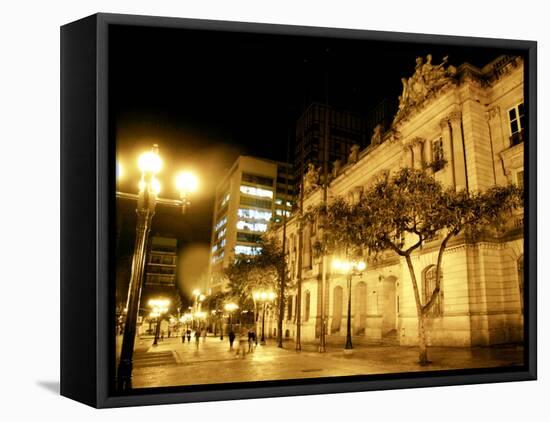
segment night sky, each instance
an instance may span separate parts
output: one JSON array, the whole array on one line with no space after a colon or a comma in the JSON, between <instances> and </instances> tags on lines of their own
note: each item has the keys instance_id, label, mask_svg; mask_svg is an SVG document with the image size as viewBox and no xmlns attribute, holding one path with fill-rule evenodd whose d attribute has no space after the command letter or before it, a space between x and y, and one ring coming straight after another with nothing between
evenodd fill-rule
<instances>
[{"instance_id":1,"label":"night sky","mask_svg":"<svg viewBox=\"0 0 550 422\"><path fill-rule=\"evenodd\" d=\"M207 267L215 187L238 156L244 154L280 160L286 160L288 134L293 142L294 122L311 101L325 101L328 71L328 100L330 104L366 115L384 99L395 101L402 88L400 77L410 77L414 70L415 57L431 53L435 65L447 54L450 63L457 66L466 61L480 67L508 51L408 43L396 43L227 32L115 26L109 29L109 103L112 132L116 139L117 158L124 168L124 177L118 185L119 190L135 192L139 175L135 164L139 153L158 143L165 166L159 176L162 186L161 197L178 198L173 186L174 173L182 169L192 169L200 179L200 190L192 199L192 207L184 217L179 210L158 207L151 232L179 238L180 255L178 280L184 291L193 289L197 275ZM120 228L118 257L132 254L135 225L134 204L118 201Z\"/></svg>"}]
</instances>

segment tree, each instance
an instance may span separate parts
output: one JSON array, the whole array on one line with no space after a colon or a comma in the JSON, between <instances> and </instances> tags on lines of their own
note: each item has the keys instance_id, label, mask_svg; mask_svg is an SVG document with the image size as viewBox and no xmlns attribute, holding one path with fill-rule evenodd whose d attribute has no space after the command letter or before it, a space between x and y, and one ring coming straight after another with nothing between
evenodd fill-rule
<instances>
[{"instance_id":1,"label":"tree","mask_svg":"<svg viewBox=\"0 0 550 422\"><path fill-rule=\"evenodd\" d=\"M330 233L351 232L346 235L358 247L366 248L370 256L390 249L405 259L411 279L417 311L419 344L419 362L424 365L428 363L425 321L429 311L437 300L440 290L440 277L443 254L450 240L465 231L472 241L488 228L498 226L508 211L521 206L523 202L523 192L513 186L495 186L483 192L469 193L465 191L456 192L452 189L445 189L433 177L426 175L423 171L406 168L391 176L387 174L362 193L356 203L347 205L348 208L342 208L341 199L334 203L334 215L344 212L344 218L339 217L336 228ZM411 256L428 241L435 241L441 236L435 267L435 287L427 301L422 303L416 275Z\"/></svg>"},{"instance_id":2,"label":"tree","mask_svg":"<svg viewBox=\"0 0 550 422\"><path fill-rule=\"evenodd\" d=\"M220 330L224 331L223 330L223 306L229 296L227 292L220 291L206 296L202 304L209 312L209 317L211 315L214 334L215 336L217 333L217 325L220 324Z\"/></svg>"},{"instance_id":3,"label":"tree","mask_svg":"<svg viewBox=\"0 0 550 422\"><path fill-rule=\"evenodd\" d=\"M253 292L257 290L271 290L279 294L284 279L285 288L288 284L288 277L285 277L286 266L285 255L278 241L272 233L267 233L262 238L260 243L258 243L258 255L237 255L233 263L228 266L225 271L225 275L228 280L228 295L234 298L243 310L254 310L254 302L252 298ZM282 321L283 315L278 315L279 320Z\"/></svg>"}]
</instances>

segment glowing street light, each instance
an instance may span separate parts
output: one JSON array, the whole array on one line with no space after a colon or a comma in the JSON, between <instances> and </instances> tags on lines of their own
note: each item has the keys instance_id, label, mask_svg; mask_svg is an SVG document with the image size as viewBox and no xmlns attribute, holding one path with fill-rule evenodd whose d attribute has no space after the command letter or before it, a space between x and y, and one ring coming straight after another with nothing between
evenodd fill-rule
<instances>
[{"instance_id":1,"label":"glowing street light","mask_svg":"<svg viewBox=\"0 0 550 422\"><path fill-rule=\"evenodd\" d=\"M158 154L158 147L155 143L151 151L145 152L140 155L138 159L138 167L143 174L155 174L159 173L162 168L163 164L162 160Z\"/></svg>"},{"instance_id":2,"label":"glowing street light","mask_svg":"<svg viewBox=\"0 0 550 422\"><path fill-rule=\"evenodd\" d=\"M185 195L180 194L180 199L174 199L160 198L161 184L157 177L163 167L163 162L159 154L158 145L154 144L150 150L141 154L136 162L141 174L139 181L137 194L117 191L116 196L121 199L134 200L137 204L136 211L137 217L135 242L130 282L128 292L127 306L128 310L124 330L120 359L117 374L117 390L122 391L132 390L132 382L133 352L136 334L136 326L140 303L147 241L157 204L179 207L185 212L189 204L188 195L192 190L186 191ZM117 162L117 179L121 178L123 174L122 165ZM180 189L179 183L176 188Z\"/></svg>"},{"instance_id":3,"label":"glowing street light","mask_svg":"<svg viewBox=\"0 0 550 422\"><path fill-rule=\"evenodd\" d=\"M347 328L345 349L349 350L353 349L351 331L351 300L352 278L353 275L360 275L366 268L366 264L363 260L357 261L353 261L334 259L332 265L334 271L346 274L347 276L348 293L347 314Z\"/></svg>"},{"instance_id":4,"label":"glowing street light","mask_svg":"<svg viewBox=\"0 0 550 422\"><path fill-rule=\"evenodd\" d=\"M186 209L190 204L189 197L188 199L189 194L195 192L198 188L198 179L193 173L186 171L179 173L176 177L176 187L179 192L182 205L182 209L184 213Z\"/></svg>"}]
</instances>

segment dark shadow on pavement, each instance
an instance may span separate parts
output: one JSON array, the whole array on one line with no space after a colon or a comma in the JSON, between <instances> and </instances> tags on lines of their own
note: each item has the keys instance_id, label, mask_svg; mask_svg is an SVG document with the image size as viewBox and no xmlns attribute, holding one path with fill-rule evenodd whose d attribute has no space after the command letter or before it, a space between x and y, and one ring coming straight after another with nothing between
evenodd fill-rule
<instances>
[{"instance_id":1,"label":"dark shadow on pavement","mask_svg":"<svg viewBox=\"0 0 550 422\"><path fill-rule=\"evenodd\" d=\"M37 385L48 391L57 395L61 394L60 393L60 382L56 380L57 381L37 381Z\"/></svg>"}]
</instances>

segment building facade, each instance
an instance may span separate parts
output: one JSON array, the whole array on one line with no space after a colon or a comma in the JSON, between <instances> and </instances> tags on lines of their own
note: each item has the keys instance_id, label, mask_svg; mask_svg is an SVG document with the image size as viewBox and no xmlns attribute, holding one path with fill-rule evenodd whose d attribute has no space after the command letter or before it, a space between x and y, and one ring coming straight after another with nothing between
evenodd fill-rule
<instances>
[{"instance_id":1,"label":"building facade","mask_svg":"<svg viewBox=\"0 0 550 422\"><path fill-rule=\"evenodd\" d=\"M289 218L292 208L293 192L294 186L292 168L289 164L247 156L240 156L216 189L209 269L209 292L214 293L223 289L225 280L220 276L225 268L231 263L234 258L235 254L254 255L261 250L258 244L262 236L268 229L271 222L281 222L285 213Z\"/></svg>"},{"instance_id":2,"label":"building facade","mask_svg":"<svg viewBox=\"0 0 550 422\"><path fill-rule=\"evenodd\" d=\"M334 167L328 189L328 201L338 196L348 198L371 184L379 175L406 167L423 169L445 186L472 192L484 190L494 185L523 184L524 144L526 140L523 61L520 57L502 56L480 69L467 63L460 66L432 65L430 54L426 59L418 57L414 74L408 79L403 78L403 93L399 100L399 108L388 131L374 130L368 147L357 153L352 150L345 165ZM428 343L434 346L480 346L523 341L523 211L517 211L511 217L504 233L473 242L460 235L448 246L443 256L440 294L427 323ZM418 333L416 307L409 273L405 260L389 250L375 263L367 261L367 269L351 279L353 342L384 342L405 345L418 344ZM318 240L316 222L307 222L304 227L301 308L302 341L317 341L320 330L321 259L315 256L311 247ZM346 276L332 269L330 262L335 257L328 257L325 291L327 340L345 341L348 289ZM423 298L429 297L435 285L435 269L439 240L434 239L414 254L413 261ZM292 217L287 226L288 264L291 276L295 280L298 273L298 222ZM285 336L294 337L296 330L296 292L292 293L285 306ZM304 209L322 203L323 188L310 182L310 189L305 188Z\"/></svg>"}]
</instances>

